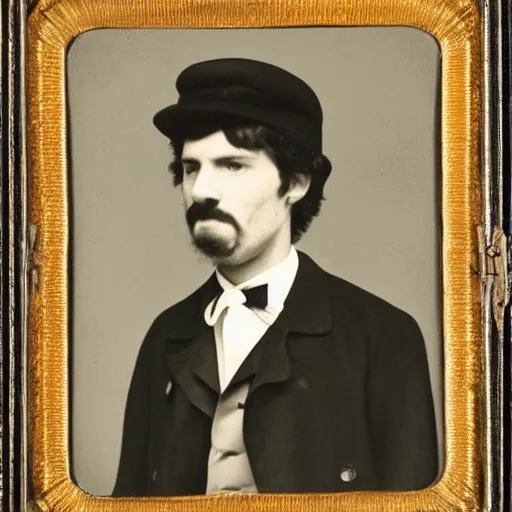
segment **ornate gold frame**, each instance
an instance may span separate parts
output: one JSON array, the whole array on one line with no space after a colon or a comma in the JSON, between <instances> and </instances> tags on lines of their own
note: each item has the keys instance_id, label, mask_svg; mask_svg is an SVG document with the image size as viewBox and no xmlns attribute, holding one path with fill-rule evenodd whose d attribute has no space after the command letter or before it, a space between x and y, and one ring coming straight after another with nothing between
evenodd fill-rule
<instances>
[{"instance_id":1,"label":"ornate gold frame","mask_svg":"<svg viewBox=\"0 0 512 512\"><path fill-rule=\"evenodd\" d=\"M482 511L483 490L481 481L485 466L481 455L485 450L486 425L483 420L484 394L484 341L482 325L482 295L477 232L482 219L480 155L481 123L480 84L482 73L480 12L473 0L233 0L39 0L29 17L27 37L27 140L29 175L29 221L34 232L29 303L29 404L31 448L31 477L36 505L47 511L212 511L318 511L322 510L373 511ZM90 496L72 481L69 457L69 296L68 267L69 225L65 58L68 45L82 32L97 28L192 28L309 26L408 25L427 31L438 40L442 55L442 253L446 452L445 469L437 482L426 490L411 492L364 492L337 494L291 495L224 495L212 497L148 498L110 498Z\"/></svg>"}]
</instances>

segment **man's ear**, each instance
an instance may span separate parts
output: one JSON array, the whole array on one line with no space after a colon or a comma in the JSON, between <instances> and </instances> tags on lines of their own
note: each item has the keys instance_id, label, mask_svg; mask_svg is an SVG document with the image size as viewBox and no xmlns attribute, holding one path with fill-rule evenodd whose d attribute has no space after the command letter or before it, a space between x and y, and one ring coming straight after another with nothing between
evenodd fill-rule
<instances>
[{"instance_id":1,"label":"man's ear","mask_svg":"<svg viewBox=\"0 0 512 512\"><path fill-rule=\"evenodd\" d=\"M287 198L286 200L287 204L292 205L296 203L302 199L306 194L310 186L311 182L311 174L297 173L291 178L289 189L286 194Z\"/></svg>"}]
</instances>

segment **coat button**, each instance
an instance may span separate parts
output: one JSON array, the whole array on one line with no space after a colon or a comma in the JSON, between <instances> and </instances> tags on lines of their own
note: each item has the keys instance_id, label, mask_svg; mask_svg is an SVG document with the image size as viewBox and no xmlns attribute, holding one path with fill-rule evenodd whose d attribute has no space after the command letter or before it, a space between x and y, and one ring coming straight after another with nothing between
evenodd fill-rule
<instances>
[{"instance_id":1,"label":"coat button","mask_svg":"<svg viewBox=\"0 0 512 512\"><path fill-rule=\"evenodd\" d=\"M157 477L157 471L155 471L157 470L153 471L152 478L153 481L156 481Z\"/></svg>"},{"instance_id":2,"label":"coat button","mask_svg":"<svg viewBox=\"0 0 512 512\"><path fill-rule=\"evenodd\" d=\"M357 475L357 471L353 468L349 467L350 468L344 468L341 472L340 477L343 482L351 482L355 479Z\"/></svg>"}]
</instances>

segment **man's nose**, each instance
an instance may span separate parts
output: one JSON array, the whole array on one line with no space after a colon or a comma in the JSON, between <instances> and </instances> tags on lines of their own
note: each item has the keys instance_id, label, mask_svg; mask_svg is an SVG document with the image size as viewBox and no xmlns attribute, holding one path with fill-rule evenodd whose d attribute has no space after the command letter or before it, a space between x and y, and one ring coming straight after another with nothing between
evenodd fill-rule
<instances>
[{"instance_id":1,"label":"man's nose","mask_svg":"<svg viewBox=\"0 0 512 512\"><path fill-rule=\"evenodd\" d=\"M202 166L196 175L192 190L192 198L193 202L201 203L210 200L220 201L219 200L218 180L214 169L208 166Z\"/></svg>"}]
</instances>

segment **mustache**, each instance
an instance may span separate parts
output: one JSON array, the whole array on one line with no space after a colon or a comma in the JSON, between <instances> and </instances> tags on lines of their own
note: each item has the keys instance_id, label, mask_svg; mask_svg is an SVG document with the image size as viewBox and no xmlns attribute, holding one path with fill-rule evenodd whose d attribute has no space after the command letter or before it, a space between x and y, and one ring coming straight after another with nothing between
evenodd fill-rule
<instances>
[{"instance_id":1,"label":"mustache","mask_svg":"<svg viewBox=\"0 0 512 512\"><path fill-rule=\"evenodd\" d=\"M238 232L240 228L237 221L229 214L222 210L218 209L215 202L205 202L203 203L193 203L186 212L186 219L189 229L192 229L196 222L200 220L215 220L231 224Z\"/></svg>"}]
</instances>

